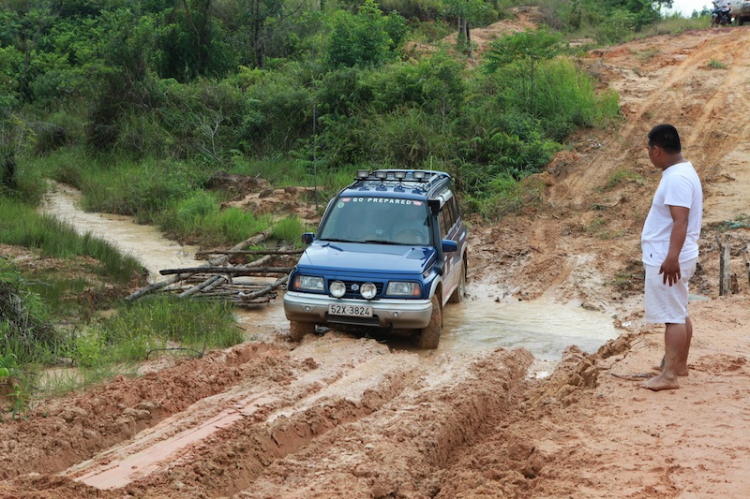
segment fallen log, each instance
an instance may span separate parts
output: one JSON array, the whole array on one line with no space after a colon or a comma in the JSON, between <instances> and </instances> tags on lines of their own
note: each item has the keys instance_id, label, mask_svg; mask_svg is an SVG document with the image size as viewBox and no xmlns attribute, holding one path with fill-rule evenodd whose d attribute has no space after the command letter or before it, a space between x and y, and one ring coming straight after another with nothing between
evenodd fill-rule
<instances>
[{"instance_id":1,"label":"fallen log","mask_svg":"<svg viewBox=\"0 0 750 499\"><path fill-rule=\"evenodd\" d=\"M291 267L191 267L193 268L171 269L165 269L160 271L161 275L184 274L200 272L222 274L228 274L241 276L244 275L253 275L261 273L289 273L294 269Z\"/></svg>"}]
</instances>

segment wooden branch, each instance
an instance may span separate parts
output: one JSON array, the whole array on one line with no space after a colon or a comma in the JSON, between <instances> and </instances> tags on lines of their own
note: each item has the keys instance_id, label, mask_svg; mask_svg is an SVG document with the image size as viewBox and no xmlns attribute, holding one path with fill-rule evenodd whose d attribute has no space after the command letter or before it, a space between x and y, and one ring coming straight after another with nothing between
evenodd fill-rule
<instances>
[{"instance_id":1,"label":"wooden branch","mask_svg":"<svg viewBox=\"0 0 750 499\"><path fill-rule=\"evenodd\" d=\"M293 267L208 267L191 267L193 268L173 269L165 269L160 271L161 275L184 274L201 272L204 273L228 274L235 275L252 275L260 273L288 273L292 271Z\"/></svg>"},{"instance_id":2,"label":"wooden branch","mask_svg":"<svg viewBox=\"0 0 750 499\"><path fill-rule=\"evenodd\" d=\"M124 299L127 301L133 301L147 294L152 291L160 289L166 286L177 282L190 276L179 274L161 282L157 282L139 289ZM256 245L268 238L270 234L270 229L265 231L261 232L231 248L230 251L235 251L240 250L246 247ZM214 266L223 264L229 260L229 256L225 255L209 260L209 264Z\"/></svg>"},{"instance_id":3,"label":"wooden branch","mask_svg":"<svg viewBox=\"0 0 750 499\"><path fill-rule=\"evenodd\" d=\"M214 275L201 283L192 287L178 295L179 298L184 298L192 295L198 292L212 284L215 284L224 280L226 276L218 275ZM162 273L165 271L161 271Z\"/></svg>"},{"instance_id":4,"label":"wooden branch","mask_svg":"<svg viewBox=\"0 0 750 499\"><path fill-rule=\"evenodd\" d=\"M199 258L210 255L283 255L295 255L302 254L305 250L240 250L236 251L226 250L204 250L196 253L196 258Z\"/></svg>"},{"instance_id":5,"label":"wooden branch","mask_svg":"<svg viewBox=\"0 0 750 499\"><path fill-rule=\"evenodd\" d=\"M743 255L744 264L745 266L747 275L749 284L750 284L750 262L748 259L748 252L746 249Z\"/></svg>"},{"instance_id":6,"label":"wooden branch","mask_svg":"<svg viewBox=\"0 0 750 499\"><path fill-rule=\"evenodd\" d=\"M243 301L249 301L266 294L276 289L287 282L290 276L286 275L279 279L273 283L257 291L244 295L240 295Z\"/></svg>"},{"instance_id":7,"label":"wooden branch","mask_svg":"<svg viewBox=\"0 0 750 499\"><path fill-rule=\"evenodd\" d=\"M192 295L200 291L210 291L219 285L226 277L212 276L202 283L180 294L179 297L184 298ZM256 261L238 268L250 267L254 267L270 261L272 257L269 254ZM228 258L228 256L224 258Z\"/></svg>"},{"instance_id":8,"label":"wooden branch","mask_svg":"<svg viewBox=\"0 0 750 499\"><path fill-rule=\"evenodd\" d=\"M722 242L718 235L715 236L720 249L720 267L719 290L719 295L723 296L731 293L731 273L729 264L731 247L728 238L725 244Z\"/></svg>"}]
</instances>

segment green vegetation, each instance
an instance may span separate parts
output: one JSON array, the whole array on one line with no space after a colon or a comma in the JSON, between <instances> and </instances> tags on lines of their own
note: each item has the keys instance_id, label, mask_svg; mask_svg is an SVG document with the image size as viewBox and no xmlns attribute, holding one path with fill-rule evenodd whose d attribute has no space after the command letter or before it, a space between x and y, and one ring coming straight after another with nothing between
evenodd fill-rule
<instances>
[{"instance_id":1,"label":"green vegetation","mask_svg":"<svg viewBox=\"0 0 750 499\"><path fill-rule=\"evenodd\" d=\"M722 62L715 59L711 59L707 64L707 66L711 69L726 69L726 64L722 63Z\"/></svg>"}]
</instances>

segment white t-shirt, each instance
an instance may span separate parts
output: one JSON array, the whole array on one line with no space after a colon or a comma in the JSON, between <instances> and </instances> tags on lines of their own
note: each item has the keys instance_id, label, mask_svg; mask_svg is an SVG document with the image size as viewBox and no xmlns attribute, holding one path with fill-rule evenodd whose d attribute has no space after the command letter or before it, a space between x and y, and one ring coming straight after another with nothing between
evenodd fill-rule
<instances>
[{"instance_id":1,"label":"white t-shirt","mask_svg":"<svg viewBox=\"0 0 750 499\"><path fill-rule=\"evenodd\" d=\"M661 266L668 254L671 232L674 224L670 211L670 206L675 206L689 208L688 224L686 238L679 257L680 263L698 257L698 241L701 229L703 205L702 189L700 180L691 162L683 162L671 166L662 172L662 177L654 197L653 202L642 231L641 242L643 254L642 260L646 265Z\"/></svg>"}]
</instances>

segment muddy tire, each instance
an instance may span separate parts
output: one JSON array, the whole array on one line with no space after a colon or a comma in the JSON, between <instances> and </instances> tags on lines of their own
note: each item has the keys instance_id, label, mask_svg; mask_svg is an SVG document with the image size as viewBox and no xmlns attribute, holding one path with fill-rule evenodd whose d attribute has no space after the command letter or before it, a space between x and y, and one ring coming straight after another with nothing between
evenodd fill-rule
<instances>
[{"instance_id":1,"label":"muddy tire","mask_svg":"<svg viewBox=\"0 0 750 499\"><path fill-rule=\"evenodd\" d=\"M304 336L308 334L315 334L315 323L311 322L290 321L290 336L292 340L297 341L301 341Z\"/></svg>"},{"instance_id":2,"label":"muddy tire","mask_svg":"<svg viewBox=\"0 0 750 499\"><path fill-rule=\"evenodd\" d=\"M461 303L464 299L465 295L466 279L466 265L465 260L462 259L459 281L458 285L449 299L449 303Z\"/></svg>"},{"instance_id":3,"label":"muddy tire","mask_svg":"<svg viewBox=\"0 0 750 499\"><path fill-rule=\"evenodd\" d=\"M442 328L442 311L439 298L435 295L432 299L432 313L429 324L425 328L420 331L417 341L417 347L424 349L435 349L438 347Z\"/></svg>"}]
</instances>

